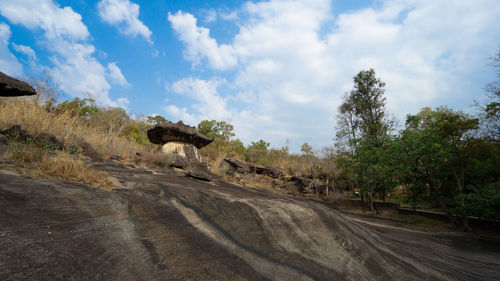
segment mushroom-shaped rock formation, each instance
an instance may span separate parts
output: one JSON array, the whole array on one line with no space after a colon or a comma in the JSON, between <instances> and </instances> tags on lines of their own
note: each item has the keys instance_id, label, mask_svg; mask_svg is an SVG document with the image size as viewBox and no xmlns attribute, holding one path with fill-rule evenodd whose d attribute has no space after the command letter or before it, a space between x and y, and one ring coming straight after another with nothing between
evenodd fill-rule
<instances>
[{"instance_id":1,"label":"mushroom-shaped rock formation","mask_svg":"<svg viewBox=\"0 0 500 281\"><path fill-rule=\"evenodd\" d=\"M211 143L213 140L198 132L196 128L186 125L181 121L177 123L170 122L158 125L151 129L147 131L147 135L150 141L155 144L165 144L169 142L173 142L188 143L193 145L199 149Z\"/></svg>"},{"instance_id":2,"label":"mushroom-shaped rock formation","mask_svg":"<svg viewBox=\"0 0 500 281\"><path fill-rule=\"evenodd\" d=\"M165 153L177 155L174 166L185 166L195 162L201 162L201 158L198 149L210 144L213 140L198 132L196 128L186 125L181 120L177 123L170 122L158 125L147 131L147 136L152 143L162 145L161 151Z\"/></svg>"},{"instance_id":3,"label":"mushroom-shaped rock formation","mask_svg":"<svg viewBox=\"0 0 500 281\"><path fill-rule=\"evenodd\" d=\"M0 73L0 96L20 96L35 95L36 91L27 83L16 79L9 76L1 72Z\"/></svg>"}]
</instances>

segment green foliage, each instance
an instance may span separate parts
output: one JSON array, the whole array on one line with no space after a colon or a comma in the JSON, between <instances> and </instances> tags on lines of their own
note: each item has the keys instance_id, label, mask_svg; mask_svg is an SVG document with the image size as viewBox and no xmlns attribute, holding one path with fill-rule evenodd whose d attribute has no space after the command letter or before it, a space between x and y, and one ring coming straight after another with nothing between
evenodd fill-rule
<instances>
[{"instance_id":1,"label":"green foliage","mask_svg":"<svg viewBox=\"0 0 500 281\"><path fill-rule=\"evenodd\" d=\"M155 126L163 123L167 123L169 121L166 118L160 115L150 115L152 116L147 116L146 122L151 125Z\"/></svg>"},{"instance_id":2,"label":"green foliage","mask_svg":"<svg viewBox=\"0 0 500 281\"><path fill-rule=\"evenodd\" d=\"M79 99L78 96L71 101L65 101L57 106L58 109L65 111L73 112L73 113L81 116L90 117L94 116L100 113L101 113L101 111L97 105L95 104L95 100L90 98Z\"/></svg>"},{"instance_id":3,"label":"green foliage","mask_svg":"<svg viewBox=\"0 0 500 281\"><path fill-rule=\"evenodd\" d=\"M390 125L386 119L384 90L385 83L375 77L375 71L372 69L360 71L354 78L354 88L350 93L348 99L348 103L358 120L358 125L363 139L373 139L378 146L389 129Z\"/></svg>"},{"instance_id":4,"label":"green foliage","mask_svg":"<svg viewBox=\"0 0 500 281\"><path fill-rule=\"evenodd\" d=\"M202 120L198 125L198 131L203 134L210 138L218 138L226 142L227 142L235 135L233 132L233 125L230 124L224 121L208 120Z\"/></svg>"},{"instance_id":5,"label":"green foliage","mask_svg":"<svg viewBox=\"0 0 500 281\"><path fill-rule=\"evenodd\" d=\"M251 144L247 149L247 154L246 161L261 164L266 165L269 163L268 154L268 150L267 150L270 144L270 143L265 141L261 139L257 142L251 142Z\"/></svg>"},{"instance_id":6,"label":"green foliage","mask_svg":"<svg viewBox=\"0 0 500 281\"><path fill-rule=\"evenodd\" d=\"M306 141L301 147L301 152L305 155L312 155L314 154L313 149Z\"/></svg>"},{"instance_id":7,"label":"green foliage","mask_svg":"<svg viewBox=\"0 0 500 281\"><path fill-rule=\"evenodd\" d=\"M500 220L500 181L479 186L468 186L468 194L459 194L454 200L460 204L453 210L455 214L463 216L475 216L484 219L492 220L496 221Z\"/></svg>"},{"instance_id":8,"label":"green foliage","mask_svg":"<svg viewBox=\"0 0 500 281\"><path fill-rule=\"evenodd\" d=\"M148 144L150 143L148 138L144 131L139 128L138 124L132 124L126 128L124 132L124 135L129 139L137 143L142 144Z\"/></svg>"},{"instance_id":9,"label":"green foliage","mask_svg":"<svg viewBox=\"0 0 500 281\"><path fill-rule=\"evenodd\" d=\"M231 140L229 143L229 149L230 153L232 156L236 156L241 159L245 159L247 155L247 150L242 141L238 139L234 140Z\"/></svg>"},{"instance_id":10,"label":"green foliage","mask_svg":"<svg viewBox=\"0 0 500 281\"><path fill-rule=\"evenodd\" d=\"M388 133L393 124L386 118L384 91L385 83L376 77L373 69L360 71L354 78L354 86L350 93L344 97L344 101L339 108L337 127L337 146L341 151L350 153L350 161L342 161L342 166L347 172L342 174L355 176L349 180L360 187L362 194L372 194L377 191L384 201L386 193L395 186L394 181L388 176L393 173L386 156L387 147L384 143L390 139Z\"/></svg>"}]
</instances>

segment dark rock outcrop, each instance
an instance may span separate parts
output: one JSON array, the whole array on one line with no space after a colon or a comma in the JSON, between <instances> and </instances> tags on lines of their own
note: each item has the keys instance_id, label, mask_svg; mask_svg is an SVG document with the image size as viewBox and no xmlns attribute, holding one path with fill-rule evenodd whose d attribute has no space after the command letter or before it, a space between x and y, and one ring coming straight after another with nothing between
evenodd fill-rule
<instances>
[{"instance_id":1,"label":"dark rock outcrop","mask_svg":"<svg viewBox=\"0 0 500 281\"><path fill-rule=\"evenodd\" d=\"M197 148L199 149L211 143L213 140L198 132L196 128L186 125L181 121L177 123L170 122L158 125L151 129L147 131L147 135L150 141L155 144L160 144L162 145L169 142L177 142L193 144Z\"/></svg>"},{"instance_id":2,"label":"dark rock outcrop","mask_svg":"<svg viewBox=\"0 0 500 281\"><path fill-rule=\"evenodd\" d=\"M281 169L253 163L245 162L230 158L226 158L223 160L231 166L233 170L239 173L245 174L252 173L259 174L263 174L269 176L273 178L278 178L284 176L284 172Z\"/></svg>"},{"instance_id":3,"label":"dark rock outcrop","mask_svg":"<svg viewBox=\"0 0 500 281\"><path fill-rule=\"evenodd\" d=\"M313 180L299 175L296 175L292 177L291 180L296 186L299 193L308 193L312 190L313 184Z\"/></svg>"},{"instance_id":4,"label":"dark rock outcrop","mask_svg":"<svg viewBox=\"0 0 500 281\"><path fill-rule=\"evenodd\" d=\"M0 96L24 96L35 95L36 91L27 83L16 79L9 76L1 72L0 73Z\"/></svg>"},{"instance_id":5,"label":"dark rock outcrop","mask_svg":"<svg viewBox=\"0 0 500 281\"><path fill-rule=\"evenodd\" d=\"M15 125L10 128L6 130L0 131L0 134L6 136L9 140L13 140L25 143L32 144L39 146L44 147L51 149L57 149L61 150L65 146L52 135L46 133L36 134L32 134L26 131L21 129L20 125Z\"/></svg>"},{"instance_id":6,"label":"dark rock outcrop","mask_svg":"<svg viewBox=\"0 0 500 281\"><path fill-rule=\"evenodd\" d=\"M197 165L193 165L186 173L187 176L193 178L205 181L211 181L214 179L214 175L210 172L206 165L198 164Z\"/></svg>"}]
</instances>

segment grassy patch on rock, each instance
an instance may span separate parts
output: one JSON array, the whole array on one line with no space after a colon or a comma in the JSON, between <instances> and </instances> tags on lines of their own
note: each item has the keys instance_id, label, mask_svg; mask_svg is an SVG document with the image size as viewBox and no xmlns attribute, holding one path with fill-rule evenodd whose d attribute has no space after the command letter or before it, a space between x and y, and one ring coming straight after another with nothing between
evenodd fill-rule
<instances>
[{"instance_id":1,"label":"grassy patch on rock","mask_svg":"<svg viewBox=\"0 0 500 281\"><path fill-rule=\"evenodd\" d=\"M81 155L75 155L63 150L54 150L32 144L27 144L16 142L10 142L6 153L2 156L2 160L16 163L18 171L25 175L40 178L48 178L87 184L96 187L103 189L111 189L112 183L107 173L100 171L96 171L84 162Z\"/></svg>"}]
</instances>

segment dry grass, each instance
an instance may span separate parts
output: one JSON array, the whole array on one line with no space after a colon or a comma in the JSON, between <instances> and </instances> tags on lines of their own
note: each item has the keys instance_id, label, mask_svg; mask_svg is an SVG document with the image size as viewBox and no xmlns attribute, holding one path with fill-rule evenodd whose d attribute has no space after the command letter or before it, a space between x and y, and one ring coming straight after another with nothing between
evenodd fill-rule
<instances>
[{"instance_id":1,"label":"dry grass","mask_svg":"<svg viewBox=\"0 0 500 281\"><path fill-rule=\"evenodd\" d=\"M147 156L152 155L153 147L137 144L119 135L118 131L105 131L100 128L92 127L82 118L66 112L48 112L44 107L39 105L30 98L0 98L0 130L5 130L14 125L20 125L22 129L36 135L46 133L54 136L67 147L77 146L82 139L89 143L96 151L105 157L111 155L118 155L130 162L135 160L137 152ZM106 173L94 170L85 164L81 156L70 154L64 151L55 151L29 144L14 142L9 142L9 148L3 159L17 164L23 174L40 178L54 178L69 181L83 183L93 186L106 189L110 188L111 182Z\"/></svg>"},{"instance_id":2,"label":"dry grass","mask_svg":"<svg viewBox=\"0 0 500 281\"><path fill-rule=\"evenodd\" d=\"M72 155L65 151L53 151L28 144L10 143L7 153L2 156L3 160L11 161L18 164L18 169L22 174L38 178L49 178L86 184L110 191L112 183L108 176L105 172L93 170L92 168L85 164L83 160L78 156Z\"/></svg>"},{"instance_id":3,"label":"dry grass","mask_svg":"<svg viewBox=\"0 0 500 281\"><path fill-rule=\"evenodd\" d=\"M114 131L111 130L107 131L91 126L86 122L80 118L67 112L63 113L57 113L49 112L43 107L38 105L29 99L17 98L2 98L0 101L0 130L6 129L14 125L20 125L22 129L34 134L45 133L53 135L67 146L74 145L78 145L78 138L82 138L94 147L99 154L106 155L118 155L127 159L133 159L136 152L143 154L151 152L152 148L144 145L137 144L119 135L118 130Z\"/></svg>"},{"instance_id":4,"label":"dry grass","mask_svg":"<svg viewBox=\"0 0 500 281\"><path fill-rule=\"evenodd\" d=\"M211 167L210 169L212 173L218 176L227 182L255 189L266 190L273 193L282 194L287 194L288 190L273 186L273 181L283 184L282 180L269 178L269 176L256 174L249 174L237 176L236 177L231 175L227 174L225 170L221 168L220 164L224 161L225 155L221 154L216 160L210 162Z\"/></svg>"}]
</instances>

